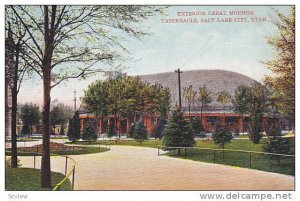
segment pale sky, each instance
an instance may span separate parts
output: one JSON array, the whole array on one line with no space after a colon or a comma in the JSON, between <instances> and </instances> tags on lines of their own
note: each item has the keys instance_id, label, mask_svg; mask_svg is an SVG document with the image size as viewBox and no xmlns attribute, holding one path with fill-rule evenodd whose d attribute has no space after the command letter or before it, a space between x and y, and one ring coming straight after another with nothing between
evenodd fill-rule
<instances>
[{"instance_id":1,"label":"pale sky","mask_svg":"<svg viewBox=\"0 0 300 201\"><path fill-rule=\"evenodd\" d=\"M178 68L182 70L211 69L221 69L233 71L241 73L259 81L270 72L261 62L274 58L277 53L266 42L266 37L275 35L277 30L272 21L276 19L274 11L268 6L172 6L167 9L165 16L159 15L151 18L140 25L151 34L145 37L141 40L127 37L121 43L131 52L127 56L133 59L123 61L124 71L130 75L135 75L150 74L162 72L171 72ZM51 92L52 100L57 99L61 102L73 106L73 91L77 90L77 98L83 96L83 90L94 80L103 79L102 75L97 75L92 78L83 81L71 80L56 87ZM162 23L162 19L183 18L178 16L176 12L190 12L202 11L207 12L205 16L191 16L200 20L206 18L226 18L247 17L247 22L226 22L204 23ZM42 101L42 82L37 78L25 81L20 91L18 98L20 103L29 102L37 103L41 105ZM244 16L228 15L229 11L253 11L254 15ZM227 11L227 15L221 16L207 15L208 11ZM288 14L289 6L276 6L282 13ZM252 22L251 18L265 17L266 21L262 22ZM191 17L182 17L186 19Z\"/></svg>"}]
</instances>

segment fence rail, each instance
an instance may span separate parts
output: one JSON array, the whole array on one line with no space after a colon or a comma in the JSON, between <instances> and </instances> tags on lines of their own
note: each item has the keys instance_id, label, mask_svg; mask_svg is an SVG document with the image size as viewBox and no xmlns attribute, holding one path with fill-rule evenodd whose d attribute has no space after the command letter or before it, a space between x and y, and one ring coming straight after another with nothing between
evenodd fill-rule
<instances>
[{"instance_id":1,"label":"fence rail","mask_svg":"<svg viewBox=\"0 0 300 201\"><path fill-rule=\"evenodd\" d=\"M291 175L295 175L295 155L263 152L251 151L240 150L226 149L213 149L209 148L189 147L166 147L162 146L158 148L157 156L163 155L167 155L175 157L180 157L187 158L193 160L221 164L243 167L262 170L267 171Z\"/></svg>"}]
</instances>

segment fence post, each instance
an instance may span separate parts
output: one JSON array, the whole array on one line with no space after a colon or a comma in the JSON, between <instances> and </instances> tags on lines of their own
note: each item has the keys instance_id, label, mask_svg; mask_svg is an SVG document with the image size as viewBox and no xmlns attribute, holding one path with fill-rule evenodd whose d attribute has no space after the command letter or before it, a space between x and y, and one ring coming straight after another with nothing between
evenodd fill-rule
<instances>
[{"instance_id":1,"label":"fence post","mask_svg":"<svg viewBox=\"0 0 300 201\"><path fill-rule=\"evenodd\" d=\"M36 154L34 152L34 170L35 168L36 164L35 166L36 162Z\"/></svg>"},{"instance_id":2,"label":"fence post","mask_svg":"<svg viewBox=\"0 0 300 201\"><path fill-rule=\"evenodd\" d=\"M249 166L251 169L251 152L249 152Z\"/></svg>"},{"instance_id":3,"label":"fence post","mask_svg":"<svg viewBox=\"0 0 300 201\"><path fill-rule=\"evenodd\" d=\"M216 150L214 150L214 164L216 161L216 152L215 154Z\"/></svg>"},{"instance_id":4,"label":"fence post","mask_svg":"<svg viewBox=\"0 0 300 201\"><path fill-rule=\"evenodd\" d=\"M67 175L67 170L68 160L68 156L66 156L65 167L65 175Z\"/></svg>"},{"instance_id":5,"label":"fence post","mask_svg":"<svg viewBox=\"0 0 300 201\"><path fill-rule=\"evenodd\" d=\"M185 160L186 158L186 148L184 148L185 154Z\"/></svg>"},{"instance_id":6,"label":"fence post","mask_svg":"<svg viewBox=\"0 0 300 201\"><path fill-rule=\"evenodd\" d=\"M74 186L75 176L75 166L74 166L72 178L72 190L74 190Z\"/></svg>"},{"instance_id":7,"label":"fence post","mask_svg":"<svg viewBox=\"0 0 300 201\"><path fill-rule=\"evenodd\" d=\"M99 150L101 148L99 143Z\"/></svg>"}]
</instances>

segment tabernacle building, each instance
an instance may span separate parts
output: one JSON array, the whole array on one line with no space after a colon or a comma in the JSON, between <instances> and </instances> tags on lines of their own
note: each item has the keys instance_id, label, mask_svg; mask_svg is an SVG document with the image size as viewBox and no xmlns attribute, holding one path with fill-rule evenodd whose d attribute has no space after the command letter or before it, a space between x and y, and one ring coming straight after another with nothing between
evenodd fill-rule
<instances>
[{"instance_id":1,"label":"tabernacle building","mask_svg":"<svg viewBox=\"0 0 300 201\"><path fill-rule=\"evenodd\" d=\"M216 101L217 92L226 91L233 97L236 88L241 85L249 86L257 82L257 81L249 77L236 72L221 70L191 70L189 71L184 71L181 75L181 89L192 85L193 90L198 91L199 87L203 87L205 85L210 92L212 96L213 101L203 108L201 122L204 127L205 132L213 132L215 129L217 124L221 123L234 132L239 132L246 131L248 127L248 121L249 115L242 115L234 113L232 102L228 103L225 107ZM178 104L179 96L178 80L177 73L171 72L164 73L138 76L143 80L153 84L157 83L169 88L171 92L171 108ZM97 121L93 114L86 114L81 106L80 110L80 117L82 128L87 120L95 123L98 122L98 127L99 133L106 133L106 129L102 126L104 123L100 117ZM196 117L200 117L200 106L196 104L191 105L190 114L188 112L188 106L183 96L182 99L182 109L186 116ZM133 121L132 119L124 118L116 127L117 132L124 134L129 130L129 128ZM150 136L153 128L157 122L157 117L155 116L145 116L143 120L147 129ZM277 123L280 123L281 128L288 130L290 125L283 119L277 119ZM266 117L263 122L263 127L266 127ZM115 117L111 116L109 120L113 119Z\"/></svg>"}]
</instances>

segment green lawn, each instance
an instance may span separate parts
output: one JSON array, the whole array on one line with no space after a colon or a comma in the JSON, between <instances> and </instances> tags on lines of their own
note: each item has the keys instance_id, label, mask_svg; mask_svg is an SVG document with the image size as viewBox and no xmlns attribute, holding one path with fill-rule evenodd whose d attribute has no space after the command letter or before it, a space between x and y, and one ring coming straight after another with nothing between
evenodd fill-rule
<instances>
[{"instance_id":1,"label":"green lawn","mask_svg":"<svg viewBox=\"0 0 300 201\"><path fill-rule=\"evenodd\" d=\"M242 152L224 151L224 159L223 156L223 151L218 151L208 150L192 149L188 149L186 158L192 160L214 163L250 168L250 157L249 153ZM256 169L273 172L291 175L295 175L295 157L281 157L279 161L276 158L261 154L257 154L251 153L251 168ZM130 140L106 141L100 140L102 141L88 142L83 142L81 141L73 143L74 142L68 142L68 144L80 144L84 145L93 144L105 144L118 145L137 146L150 147L157 148L158 146L162 146L162 140L146 140L141 144L134 140ZM234 150L239 150L260 152L264 152L263 146L267 139L261 139L260 143L254 144L248 139L235 139L229 144L225 146L225 149ZM212 142L206 142L202 140L196 140L196 144L195 147L199 148L220 149L220 147ZM184 158L184 150L181 150L181 155L177 156L177 150L175 150L170 152L169 156L176 157ZM294 138L289 138L293 141L294 141Z\"/></svg>"},{"instance_id":2,"label":"green lawn","mask_svg":"<svg viewBox=\"0 0 300 201\"><path fill-rule=\"evenodd\" d=\"M99 153L107 151L110 149L102 147L101 148L97 147L82 147L82 150L77 150L59 151L51 151L51 154L64 155L79 155L86 154ZM32 151L27 153L18 153L19 156L26 156L33 155ZM6 156L10 156L11 154L10 149L6 149ZM39 154L35 154L37 155L41 155L40 152Z\"/></svg>"},{"instance_id":3,"label":"green lawn","mask_svg":"<svg viewBox=\"0 0 300 201\"><path fill-rule=\"evenodd\" d=\"M17 142L25 142L38 141L38 139L28 138L19 138L18 137ZM7 143L11 142L11 140L5 140L6 144Z\"/></svg>"},{"instance_id":4,"label":"green lawn","mask_svg":"<svg viewBox=\"0 0 300 201\"><path fill-rule=\"evenodd\" d=\"M100 140L98 141L90 142L84 141L70 142L66 142L66 144L72 144L89 145L108 145L106 144L114 145L118 145L133 146L137 146L148 147L157 148L158 146L162 146L162 140L146 140L142 142L142 144L134 140Z\"/></svg>"},{"instance_id":5,"label":"green lawn","mask_svg":"<svg viewBox=\"0 0 300 201\"><path fill-rule=\"evenodd\" d=\"M101 140L100 141L90 142L82 141L72 142L68 142L65 144L71 144L90 145L88 144L94 145L92 144L103 145L107 144L116 145L138 146L157 148L158 146L162 146L162 140L146 140L142 142L142 144L134 140L103 140L105 141ZM250 140L238 139L234 140L233 140L231 144L228 145L224 148L229 149L245 150L250 151L263 151L263 143L266 139L261 140L261 143L257 144L253 144ZM206 148L219 149L220 147L216 145L212 142L210 143L204 142L201 140L196 140L196 145L194 146L201 148Z\"/></svg>"},{"instance_id":6,"label":"green lawn","mask_svg":"<svg viewBox=\"0 0 300 201\"><path fill-rule=\"evenodd\" d=\"M12 168L8 165L6 163L5 176L5 186L6 190L13 191L31 191L46 190L40 188L40 170L36 169L28 168ZM52 172L51 175L52 182L52 186L54 186L64 178L64 175L60 173L54 172ZM72 190L71 184L70 180L66 180L61 186L60 190ZM47 190L51 190L53 189L49 189Z\"/></svg>"},{"instance_id":7,"label":"green lawn","mask_svg":"<svg viewBox=\"0 0 300 201\"><path fill-rule=\"evenodd\" d=\"M271 157L271 156L259 153L251 153L245 152L239 152L227 150L223 151L223 150L199 149L191 148L193 149L187 149L185 155L185 150L183 149L180 150L180 155L178 155L178 149L170 150L168 156L175 157L184 158L197 161L201 161L211 163L223 164L228 165L255 169L284 174L291 175L295 175L295 158L293 157L279 156L281 157Z\"/></svg>"}]
</instances>

